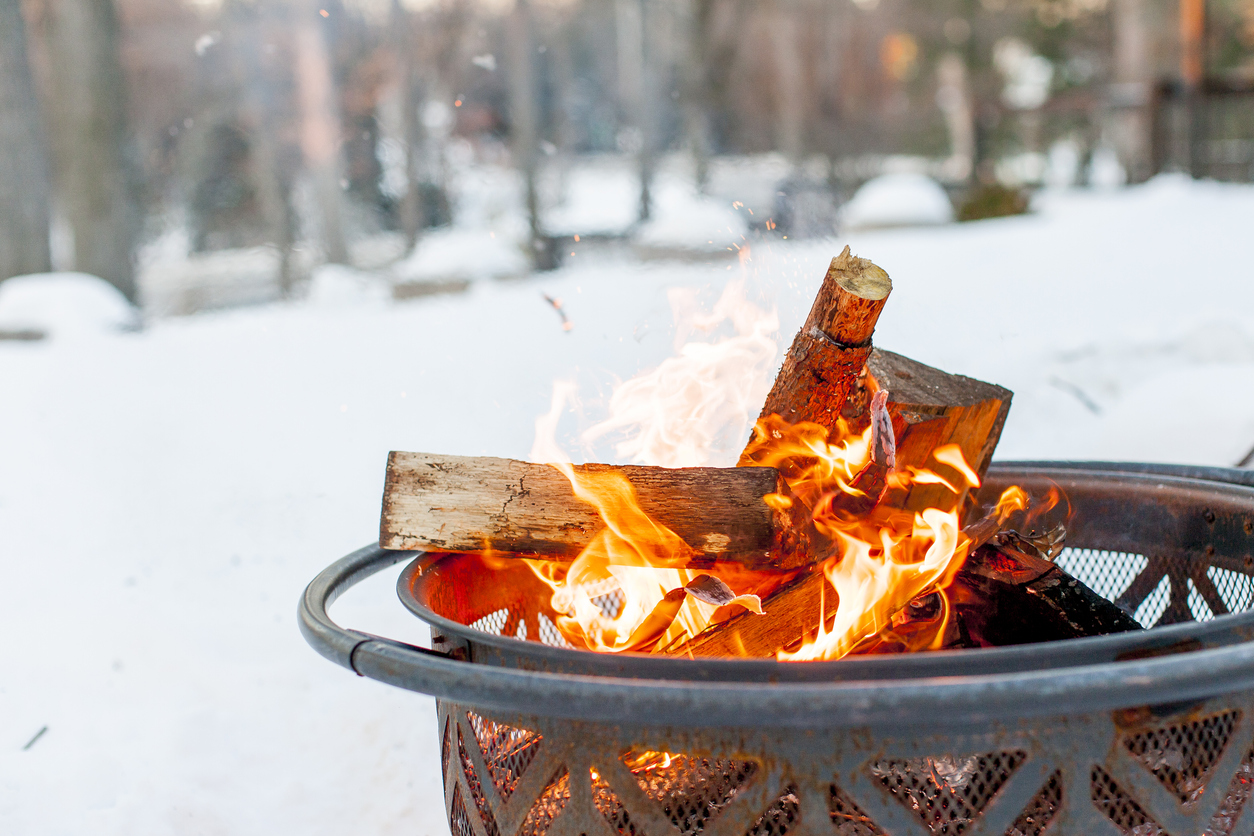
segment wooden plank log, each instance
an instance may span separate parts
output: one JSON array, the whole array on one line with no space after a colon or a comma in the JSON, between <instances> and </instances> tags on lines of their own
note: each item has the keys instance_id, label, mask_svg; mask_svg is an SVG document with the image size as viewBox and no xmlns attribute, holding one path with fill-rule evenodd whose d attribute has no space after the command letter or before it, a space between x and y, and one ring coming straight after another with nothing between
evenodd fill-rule
<instances>
[{"instance_id":1,"label":"wooden plank log","mask_svg":"<svg viewBox=\"0 0 1254 836\"><path fill-rule=\"evenodd\" d=\"M513 555L564 558L575 557L605 525L594 507L575 497L568 479L553 466L500 458L453 456L392 451L389 456L380 529L380 545L388 549L475 552L488 548ZM783 485L775 468L668 468L588 464L574 466L578 473L619 472L633 485L641 508L652 520L673 530L694 551L696 561L735 560L751 566L769 567L778 538L785 534L790 521L763 502L765 495L778 492Z\"/></svg>"},{"instance_id":2,"label":"wooden plank log","mask_svg":"<svg viewBox=\"0 0 1254 836\"><path fill-rule=\"evenodd\" d=\"M831 429L856 385L871 352L871 336L892 287L888 274L868 260L856 257L846 248L832 260L806 322L794 339L761 413L762 418L776 413L789 423L813 421Z\"/></svg>"},{"instance_id":3,"label":"wooden plank log","mask_svg":"<svg viewBox=\"0 0 1254 836\"><path fill-rule=\"evenodd\" d=\"M948 373L891 352L876 348L870 353L865 375L847 401L843 414L854 432L863 432L870 420L869 401L877 391L888 391L887 408L894 427L897 468L936 466L930 455L938 446L957 444L970 468L982 479L990 463L1011 405L1012 393L1005 388L960 375ZM912 488L901 506L912 511L934 506L948 511L964 499L937 485L919 485Z\"/></svg>"},{"instance_id":4,"label":"wooden plank log","mask_svg":"<svg viewBox=\"0 0 1254 836\"><path fill-rule=\"evenodd\" d=\"M887 390L887 409L892 419L896 441L896 468L936 466L930 455L938 445L957 443L970 467L983 479L1009 410L1012 393L1002 387L942 371L878 348L870 351L865 373L841 411L853 430L861 433L870 422L870 402L876 391ZM822 610L833 611L835 594L821 572L811 571L774 593L763 602L765 614L741 613L664 652L670 655L739 656L772 656L781 647L817 629ZM963 500L972 508L974 497L957 497L942 486L914 485L905 497L894 497L894 503L914 511L932 505L950 510ZM800 530L801 521L794 520L794 530Z\"/></svg>"}]
</instances>

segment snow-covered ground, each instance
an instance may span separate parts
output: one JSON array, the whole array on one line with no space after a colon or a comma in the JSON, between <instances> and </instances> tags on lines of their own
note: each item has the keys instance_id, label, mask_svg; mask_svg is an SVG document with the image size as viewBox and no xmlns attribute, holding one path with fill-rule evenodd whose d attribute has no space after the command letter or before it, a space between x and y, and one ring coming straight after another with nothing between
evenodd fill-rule
<instances>
[{"instance_id":1,"label":"snow-covered ground","mask_svg":"<svg viewBox=\"0 0 1254 836\"><path fill-rule=\"evenodd\" d=\"M85 329L39 341L0 341L0 564L8 591L0 617L7 639L0 654L0 831L24 834L443 834L444 828L432 701L351 675L319 658L300 638L294 617L299 591L326 564L375 537L385 455L391 449L526 457L556 378L579 381L582 399L563 427L568 436L601 417L613 382L657 365L674 351L669 288L698 287L697 299L711 305L728 280L745 278L751 299L778 307L782 345L792 339L831 257L846 242L890 271L896 286L877 333L877 344L934 365L1006 385L1017 392L999 457L1118 458L1231 465L1254 444L1254 189L1168 178L1123 191L1043 194L1034 215L965 225L865 232L846 240L754 242L740 259L705 263L613 261L590 249L558 272L519 281L476 281L466 294L395 303L343 276L315 301L158 320L139 333ZM396 603L389 572L337 603L333 615L353 627L418 642L426 632ZM543 294L559 299L574 327L568 332ZM609 438L589 455L611 461L615 450Z\"/></svg>"}]
</instances>

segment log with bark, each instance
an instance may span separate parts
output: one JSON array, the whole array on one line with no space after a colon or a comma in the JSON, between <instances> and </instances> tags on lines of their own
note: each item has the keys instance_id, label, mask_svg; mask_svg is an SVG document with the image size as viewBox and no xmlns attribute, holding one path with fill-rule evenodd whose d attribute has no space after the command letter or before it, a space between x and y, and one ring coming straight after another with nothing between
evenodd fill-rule
<instances>
[{"instance_id":1,"label":"log with bark","mask_svg":"<svg viewBox=\"0 0 1254 836\"><path fill-rule=\"evenodd\" d=\"M832 260L806 322L795 337L762 410L761 417L777 414L789 423L812 421L833 430L847 399L856 386L871 352L871 340L878 318L893 287L888 274L868 260L853 256L848 246Z\"/></svg>"},{"instance_id":2,"label":"log with bark","mask_svg":"<svg viewBox=\"0 0 1254 836\"><path fill-rule=\"evenodd\" d=\"M508 556L574 558L605 525L595 507L576 497L566 476L553 466L507 459L396 452L389 454L379 544L388 549L471 552L490 549ZM771 568L791 521L767 505L763 498L782 489L779 472L772 468L669 468L588 464L573 467L577 474L619 473L632 484L641 509L657 524L668 527L690 547L695 564L730 559L756 568Z\"/></svg>"},{"instance_id":3,"label":"log with bark","mask_svg":"<svg viewBox=\"0 0 1254 836\"><path fill-rule=\"evenodd\" d=\"M861 433L879 412L871 404L882 403L891 419L892 432L877 432L880 437L887 435L892 448L891 464L879 456L880 445L873 442L873 461L853 480L866 496L837 495L844 511L864 515L883 495L888 470L938 466L932 451L945 444L957 444L970 468L982 480L1001 432L1013 396L1007 389L943 371L870 346L873 329L891 286L886 273L866 260L852 257L848 248L833 261L805 326L799 332L763 409L763 415L778 414L790 421L814 421L833 431L842 417L851 431ZM781 588L764 601L765 615L742 613L664 651L669 654L770 656L793 639L815 631L830 588L822 573L814 569ZM946 510L973 503L966 491L955 494L942 486L916 485L893 502L908 511L934 506ZM791 530L798 539L804 531L813 562L828 556L817 551L825 545L794 509ZM850 274L871 278L876 291L860 295L852 290L867 287L849 280ZM860 347L834 346L833 335L860 342Z\"/></svg>"}]
</instances>

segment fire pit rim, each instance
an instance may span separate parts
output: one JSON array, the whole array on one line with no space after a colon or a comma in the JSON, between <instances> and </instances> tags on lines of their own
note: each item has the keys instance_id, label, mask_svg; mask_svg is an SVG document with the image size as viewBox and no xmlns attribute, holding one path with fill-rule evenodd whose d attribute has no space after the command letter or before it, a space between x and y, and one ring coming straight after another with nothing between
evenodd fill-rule
<instances>
[{"instance_id":1,"label":"fire pit rim","mask_svg":"<svg viewBox=\"0 0 1254 836\"><path fill-rule=\"evenodd\" d=\"M558 647L480 631L435 612L414 592L422 572L434 559L421 554L399 575L396 586L399 599L410 612L439 631L448 647L460 647L468 659L492 665L564 673L704 681L850 681L919 678L957 673L973 675L1060 668L1117 661L1121 659L1229 645L1254 637L1254 610L1218 616L1209 621L1157 627L1152 630L1011 647L956 650L921 654L858 657L826 662L788 663L770 659L690 658L637 653L606 654ZM988 480L1017 481L1028 475L1050 478L1071 475L1079 479L1160 487L1166 479L1179 488L1214 490L1217 483L1254 507L1254 473L1222 469L1140 464L1125 467L1116 463L1011 462L993 465Z\"/></svg>"},{"instance_id":2,"label":"fire pit rim","mask_svg":"<svg viewBox=\"0 0 1254 836\"><path fill-rule=\"evenodd\" d=\"M751 716L754 726L822 727L926 725L952 727L1131 705L1178 703L1254 688L1254 642L1148 659L1076 666L1049 670L872 681L822 682L705 682L570 674L496 667L455 659L446 654L339 627L327 616L326 607L335 597L365 577L408 557L410 552L390 552L369 545L328 567L307 587L299 608L301 631L318 652L357 673L402 687L471 706L570 719L619 722L628 717L643 725L682 723L698 726L740 726ZM1247 474L1235 471L1208 481L1246 484ZM1158 468L1159 475L1173 475L1168 468Z\"/></svg>"}]
</instances>

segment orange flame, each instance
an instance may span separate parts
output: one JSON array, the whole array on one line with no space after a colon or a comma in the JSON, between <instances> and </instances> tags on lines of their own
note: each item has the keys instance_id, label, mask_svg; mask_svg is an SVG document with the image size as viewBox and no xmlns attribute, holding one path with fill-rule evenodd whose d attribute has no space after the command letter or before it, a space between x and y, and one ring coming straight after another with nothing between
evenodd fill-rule
<instances>
[{"instance_id":1,"label":"orange flame","mask_svg":"<svg viewBox=\"0 0 1254 836\"><path fill-rule=\"evenodd\" d=\"M815 423L789 424L775 414L759 421L738 464L777 467L788 490L765 498L768 505L813 528L812 554L829 586L822 611L813 613L815 631L795 648L798 636L780 636L779 660L837 659L852 652L874 652L877 636L891 634L896 646L916 651L941 646L950 610L944 593L975 543L961 529L960 509L969 490L979 486L979 478L955 444L936 447L925 467L895 467L890 443L888 456L873 454L874 427L855 433L842 418L831 431ZM755 602L793 577L729 564L705 569L738 595L732 603L711 603L688 591L700 572L689 567L697 553L678 536L643 513L631 483L615 471L577 472L555 442L557 423L574 386L558 384L549 414L537 420L537 438L531 460L550 462L570 480L575 496L595 507L606 525L572 563L531 559L527 565L551 588L557 626L570 643L602 652L647 651L674 647L746 607L760 611ZM748 391L763 387L761 378L773 353L774 313L746 314L743 290L737 287L725 294L715 317L736 319L738 336L720 343L685 344L677 359L618 388L611 403L612 417L583 435L585 440L628 428L638 430L618 451L642 463L678 466L705 464L716 441L744 423ZM1027 508L1027 496L1018 488L1010 488L984 523L989 537L1013 512ZM940 486L954 496L944 507L907 508L912 486ZM917 611L920 597L935 594L935 617L903 618L908 606ZM748 380L738 359L752 358L756 376Z\"/></svg>"}]
</instances>

